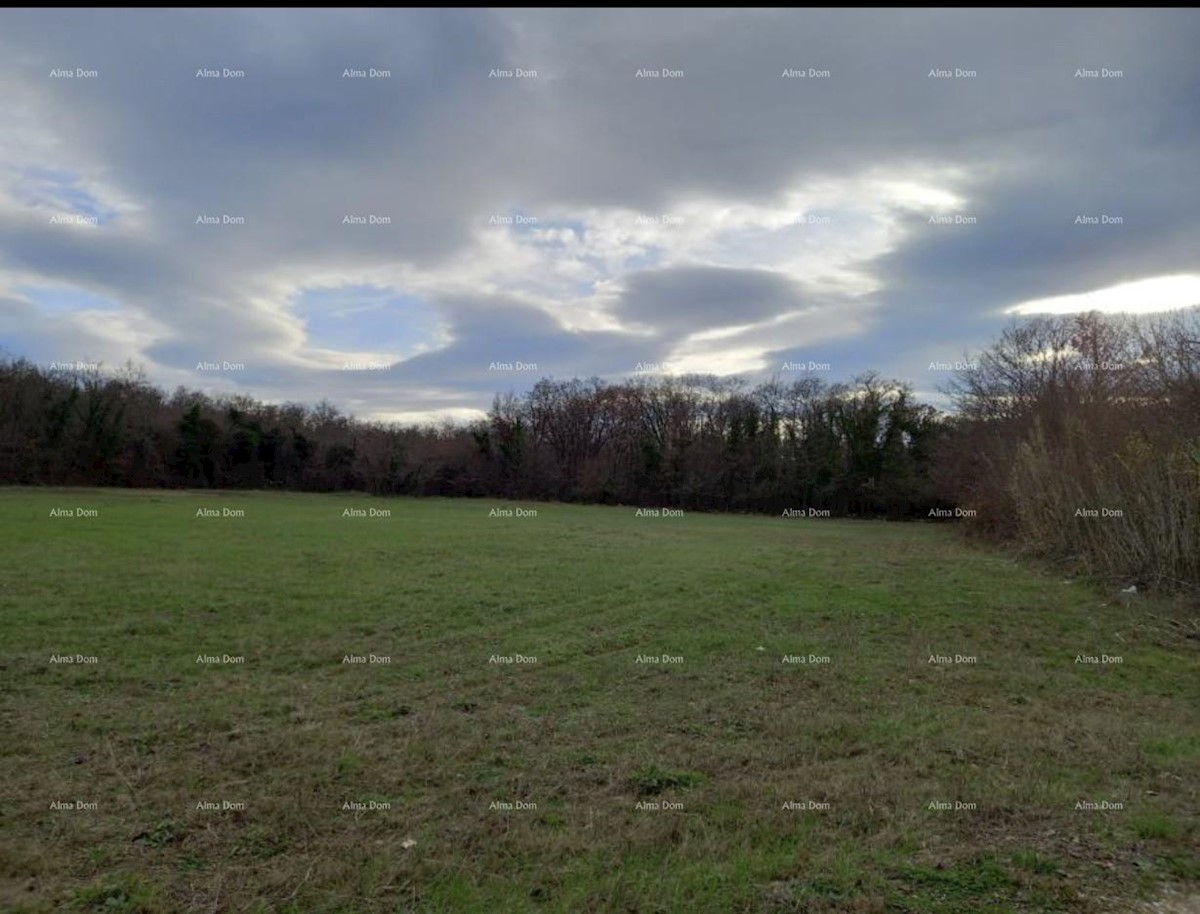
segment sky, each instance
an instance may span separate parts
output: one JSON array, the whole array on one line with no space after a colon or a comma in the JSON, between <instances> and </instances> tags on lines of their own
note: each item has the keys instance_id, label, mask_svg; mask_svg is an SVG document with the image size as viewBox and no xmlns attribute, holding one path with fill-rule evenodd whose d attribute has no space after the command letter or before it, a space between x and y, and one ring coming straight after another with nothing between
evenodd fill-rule
<instances>
[{"instance_id":1,"label":"sky","mask_svg":"<svg viewBox=\"0 0 1200 914\"><path fill-rule=\"evenodd\" d=\"M541 377L631 377L689 372L842 381L868 369L905 381L935 403L949 363L968 358L1018 315L1089 310L1150 312L1200 304L1200 12L1193 10L345 10L0 10L0 353L46 364L140 365L155 384L310 403L325 399L360 417L388 421L467 420L484 414L496 392L526 390Z\"/></svg>"}]
</instances>

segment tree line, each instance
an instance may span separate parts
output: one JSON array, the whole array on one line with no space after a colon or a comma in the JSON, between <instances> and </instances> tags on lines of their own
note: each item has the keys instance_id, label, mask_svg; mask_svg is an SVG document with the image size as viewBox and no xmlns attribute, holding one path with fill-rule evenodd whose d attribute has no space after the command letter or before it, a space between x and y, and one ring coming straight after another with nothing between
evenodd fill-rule
<instances>
[{"instance_id":1,"label":"tree line","mask_svg":"<svg viewBox=\"0 0 1200 914\"><path fill-rule=\"evenodd\" d=\"M540 380L526 393L497 395L486 419L463 425L397 425L358 420L330 405L268 404L243 396L214 397L181 387L168 396L132 367L110 375L97 370L45 369L24 360L0 361L0 476L6 483L151 487L278 488L311 491L358 490L381 495L489 496L734 511L817 510L835 515L918 516L939 502L932 488L932 458L944 426L936 410L915 400L909 386L868 373L851 383L829 385L813 378L749 386L741 379L689 376L609 383L599 379Z\"/></svg>"},{"instance_id":2,"label":"tree line","mask_svg":"<svg viewBox=\"0 0 1200 914\"><path fill-rule=\"evenodd\" d=\"M43 368L21 359L0 359L0 480L4 483L149 487L272 488L322 492L354 490L383 495L487 496L743 512L828 512L829 516L920 518L968 508L970 532L1070 563L1094 574L1160 587L1191 588L1200 583L1200 309L1149 317L1090 314L1030 318L1010 325L991 346L965 360L944 389L955 409L945 413L917 400L908 384L867 373L847 383L826 383L812 377L750 385L742 379L699 375L618 381L541 379L528 392L497 395L486 418L468 424L400 425L357 420L331 405L269 404L243 396L214 397L182 387L167 395L131 366L115 373Z\"/></svg>"}]
</instances>

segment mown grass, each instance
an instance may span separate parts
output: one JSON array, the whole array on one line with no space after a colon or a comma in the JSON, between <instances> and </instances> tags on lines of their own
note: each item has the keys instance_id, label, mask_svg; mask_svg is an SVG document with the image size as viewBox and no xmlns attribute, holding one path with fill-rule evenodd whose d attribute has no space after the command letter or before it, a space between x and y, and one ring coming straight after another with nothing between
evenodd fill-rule
<instances>
[{"instance_id":1,"label":"mown grass","mask_svg":"<svg viewBox=\"0 0 1200 914\"><path fill-rule=\"evenodd\" d=\"M930 525L718 516L636 518L632 509L536 504L537 517L489 517L495 502L228 493L11 490L1 493L3 656L0 911L338 913L343 912L1086 912L1197 876L1200 656L1190 607L1116 598L959 542L950 529ZM98 508L97 518L50 518L53 506ZM196 518L197 507L244 508L243 518ZM96 655L96 665L49 664L52 653ZM343 518L344 508L390 509L391 518ZM200 654L244 656L242 664L197 664ZM96 810L50 809L53 800L95 801ZM929 664L929 655L974 656L976 663ZM391 663L343 664L344 655L390 657ZM1120 656L1121 663L1077 664L1076 655ZM1080 811L1077 801L1121 803L1121 809ZM521 654L537 662L496 664L489 658ZM681 657L683 662L637 663L638 656ZM246 805L208 812L198 801Z\"/></svg>"}]
</instances>

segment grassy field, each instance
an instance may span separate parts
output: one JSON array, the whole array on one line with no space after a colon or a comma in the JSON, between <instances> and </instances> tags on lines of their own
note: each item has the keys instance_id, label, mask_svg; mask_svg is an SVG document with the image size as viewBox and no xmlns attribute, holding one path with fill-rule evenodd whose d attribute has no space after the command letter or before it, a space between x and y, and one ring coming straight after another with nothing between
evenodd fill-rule
<instances>
[{"instance_id":1,"label":"grassy field","mask_svg":"<svg viewBox=\"0 0 1200 914\"><path fill-rule=\"evenodd\" d=\"M16 489L0 492L3 729L0 780L0 910L7 912L662 912L1120 912L1169 883L1189 889L1199 879L1200 651L1194 607L1127 599L963 545L948 526L731 516L639 517L626 508L269 494ZM535 510L536 516L489 516L493 507ZM97 516L51 516L53 508L83 508ZM390 516L345 517L346 509L389 512Z\"/></svg>"}]
</instances>

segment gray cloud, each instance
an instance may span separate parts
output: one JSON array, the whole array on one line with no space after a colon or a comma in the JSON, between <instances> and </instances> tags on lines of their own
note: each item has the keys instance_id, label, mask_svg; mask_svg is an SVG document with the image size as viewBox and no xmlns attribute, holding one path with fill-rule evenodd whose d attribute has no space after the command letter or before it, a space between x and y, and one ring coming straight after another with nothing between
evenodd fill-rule
<instances>
[{"instance_id":1,"label":"gray cloud","mask_svg":"<svg viewBox=\"0 0 1200 914\"><path fill-rule=\"evenodd\" d=\"M498 377L490 362L520 360L554 375L616 374L675 353L690 334L755 323L706 347L753 350L767 363L824 349L850 374L874 366L919 380L925 353L979 345L1003 322L1000 310L1022 300L1083 291L1146 276L1199 271L1200 141L1200 15L1192 10L383 11L10 10L0 20L0 173L10 201L0 208L0 289L13 303L0 323L0 347L19 352L98 349L145 362L152 376L176 384L190 361L216 351L259 367L211 383L284 399L343 398L367 413L486 406L493 390L522 385L520 375ZM730 206L778 208L789 192L865 175L924 184L956 194L975 225L928 225L928 207L883 205L889 240L879 251L858 222L843 229L860 262L836 265L869 278L872 292L856 295L778 260L779 249L805 255L807 241L773 238L773 260L753 254L777 226L726 230L715 214ZM447 341L375 375L339 371L293 305L302 288L383 284L424 300L442 316ZM586 247L536 251L516 232L506 247L480 230L489 215L524 211L572 225L608 208L656 214L699 203L714 214L711 233L695 248L668 231L618 254ZM20 301L17 288L66 283L116 302L121 318L105 331ZM56 193L77 210L85 199L116 216L96 227L48 225L45 214ZM98 68L95 80L48 79L53 66ZM347 67L390 69L390 80L343 80ZM1121 215L1121 226L1076 227L1076 214ZM198 214L244 215L244 226L197 226ZM244 79L195 79L198 67L244 69ZM1120 79L1076 79L1078 67L1120 69ZM491 68L537 70L536 79L490 79ZM388 225L342 225L347 214L387 215ZM781 79L783 68L829 70L828 78ZM637 68L683 70L683 78L636 79ZM975 71L972 78L930 79L931 67ZM78 178L78 193L66 178L37 178L35 167Z\"/></svg>"},{"instance_id":2,"label":"gray cloud","mask_svg":"<svg viewBox=\"0 0 1200 914\"><path fill-rule=\"evenodd\" d=\"M757 322L774 315L795 311L804 304L803 291L798 284L786 277L770 271L706 267L673 267L636 273L628 280L619 310L621 317L630 324L641 324L657 329L681 333Z\"/></svg>"}]
</instances>

